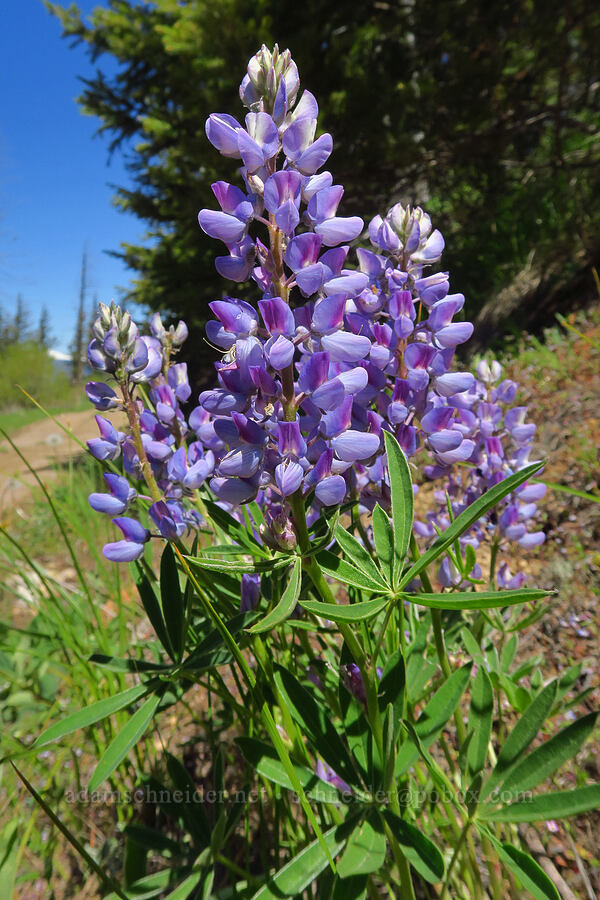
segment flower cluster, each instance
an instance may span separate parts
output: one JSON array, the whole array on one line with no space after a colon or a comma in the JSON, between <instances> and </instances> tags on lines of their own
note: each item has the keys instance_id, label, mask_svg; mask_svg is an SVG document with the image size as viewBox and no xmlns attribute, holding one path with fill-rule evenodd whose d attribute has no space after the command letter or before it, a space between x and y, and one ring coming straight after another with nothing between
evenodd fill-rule
<instances>
[{"instance_id":1,"label":"flower cluster","mask_svg":"<svg viewBox=\"0 0 600 900\"><path fill-rule=\"evenodd\" d=\"M95 415L101 437L87 441L91 454L99 460L115 461L121 455L126 477L113 473L103 475L109 492L90 494L89 503L96 511L112 516L124 539L104 546L104 556L119 563L139 558L153 533L135 518L121 515L138 503L151 503L148 510L151 526L156 528L156 535L171 540L181 537L189 527L196 528L202 521L193 501L194 493L214 470L215 458L203 441L196 439L196 429L201 432L207 417L203 410L195 408L186 420L181 408L191 396L186 364L173 362L172 358L188 336L186 325L180 322L176 328L165 329L158 313L151 318L150 335L139 336L137 327L129 315L117 306L100 304L100 314L93 327L94 337L88 348L88 359L92 367L102 371L115 382L118 392L105 381L87 383L86 392L93 405L100 411L121 410L128 416L129 428L127 433L117 430L111 422L100 414ZM129 481L144 481L150 496L138 493ZM149 404L145 406L137 395L142 384L147 388Z\"/></svg>"},{"instance_id":2,"label":"flower cluster","mask_svg":"<svg viewBox=\"0 0 600 900\"><path fill-rule=\"evenodd\" d=\"M363 513L389 503L389 479L382 432L391 431L409 459L422 450L427 456L426 476L443 480L457 511L511 471L525 466L533 434L520 408L506 409L515 396L509 381L498 385L497 367L479 367L478 376L454 369L455 349L470 338L474 327L462 318L464 295L450 292L448 272L431 271L441 259L445 241L422 208L397 204L367 225L370 248L349 246L365 231L362 218L337 215L344 191L323 168L334 148L330 134L317 135L318 105L310 91L300 92L298 72L288 51L262 49L249 63L239 94L248 111L243 124L227 113L208 116L206 136L222 155L240 162L241 187L220 180L211 186L219 208L200 210L199 224L208 235L223 242L228 252L215 259L219 274L236 283L252 279L261 295L256 306L230 295L208 304L215 318L207 324L208 339L223 352L216 366L217 386L202 393L187 420L181 407L191 398L185 365L171 360L187 333L182 323L167 332L156 314L148 336L140 336L130 318L116 307L102 307L89 351L90 364L115 377L121 396L104 382L88 384L88 397L101 412L121 406L127 413L131 433L126 436L98 415L101 437L89 447L98 458L113 460L121 453L128 476L144 479L150 492L149 516L163 538L176 539L199 522L193 492L206 483L218 501L233 508L256 499L264 510L263 539L272 546L291 547L296 542L293 506L300 502L307 507L309 524L325 509L354 499ZM104 550L111 559L130 559L141 553L150 531L120 515L139 497L126 479L106 475L110 494L92 495L93 507L112 515L126 538ZM539 487L529 484L507 502L496 526L500 534L528 546L540 539L525 528ZM432 536L444 513L438 510L417 526L423 536ZM149 406L139 402L137 386L146 384ZM467 538L475 543L486 523ZM505 435L511 436L511 450L502 449Z\"/></svg>"},{"instance_id":3,"label":"flower cluster","mask_svg":"<svg viewBox=\"0 0 600 900\"><path fill-rule=\"evenodd\" d=\"M458 467L449 473L435 465L425 467L425 474L432 478L445 474L444 489L435 491L434 496L437 508L428 512L425 521L415 521L416 534L432 539L450 524L450 509L454 518L468 506L508 476L529 464L536 425L525 421L527 411L525 407L514 405L518 386L513 380L502 378L502 366L494 360L491 364L484 360L477 366L477 378L469 390L459 396L460 421L474 448L467 467ZM542 483L526 483L506 498L487 516L462 535L460 543L464 549L468 544L475 549L485 540L490 541L495 551L505 543L514 541L524 548L532 548L544 542L545 534L540 530L528 530L537 513L537 502L545 496L546 486ZM498 588L519 588L527 578L522 571L512 575L505 562L499 567L496 577ZM443 587L459 586L463 579L456 566L446 557L437 575ZM470 576L477 579L481 573L477 566Z\"/></svg>"},{"instance_id":4,"label":"flower cluster","mask_svg":"<svg viewBox=\"0 0 600 900\"><path fill-rule=\"evenodd\" d=\"M472 324L453 321L465 303L462 294L449 294L448 273L426 274L425 269L439 260L445 242L424 211L396 204L383 220L379 215L368 226L373 250L357 249L357 266L348 268L349 244L364 230L361 218L337 215L344 189L322 167L333 150L329 134L315 138L319 106L306 89L300 97L297 70L288 53L262 51L251 61L240 93L249 110L244 127L230 115L212 114L206 124L207 137L224 156L241 159L244 190L221 181L212 186L221 210L201 210L198 221L206 233L225 242L230 256L216 258L220 274L239 282L252 276L262 294L257 309L233 296L209 304L216 318L206 327L209 340L225 352L217 367L218 386L200 395L200 405L215 417L214 428L227 447L209 487L226 502L243 503L261 494L271 508L297 492L313 497L313 516L321 506L339 505L346 497L359 497L368 508L388 494L382 430L392 430L409 456L423 443L444 467L469 458L475 445L455 425L454 399L474 384L473 375L450 371L455 347L471 336ZM249 234L252 222L267 230L263 238ZM449 411L443 416L427 414L442 406Z\"/></svg>"}]
</instances>

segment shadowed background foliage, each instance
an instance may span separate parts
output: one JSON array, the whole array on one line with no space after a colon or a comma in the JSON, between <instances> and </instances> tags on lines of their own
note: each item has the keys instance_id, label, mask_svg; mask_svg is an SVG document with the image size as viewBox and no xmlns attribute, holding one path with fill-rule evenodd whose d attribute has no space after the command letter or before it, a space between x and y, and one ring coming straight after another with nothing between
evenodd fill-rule
<instances>
[{"instance_id":1,"label":"shadowed background foliage","mask_svg":"<svg viewBox=\"0 0 600 900\"><path fill-rule=\"evenodd\" d=\"M397 200L426 206L447 239L444 266L452 271L453 288L467 295L470 319L480 312L480 332L488 341L512 326L539 327L558 306L579 301L592 286L589 270L599 256L600 118L600 8L591 0L491 0L482 6L465 0L385 2L307 0L301 4L260 0L158 0L140 3L114 0L84 21L76 6L47 5L60 18L65 36L87 46L98 73L84 83L80 101L83 112L99 117L100 129L110 137L110 151L124 153L132 183L115 187L115 203L140 218L148 229L143 243L112 248L134 273L127 299L187 320L196 335L206 319L207 303L225 291L244 297L245 286L225 285L214 270L213 259L220 247L201 232L196 219L200 207L215 205L209 185L216 179L236 181L235 161L229 167L204 137L204 121L212 110L241 116L237 90L246 61L263 43L290 48L299 68L302 84L316 94L321 110L320 127L335 137L331 169L346 189L342 214L361 214L365 220ZM195 374L210 377L211 351L205 343L206 354L194 360Z\"/></svg>"}]
</instances>

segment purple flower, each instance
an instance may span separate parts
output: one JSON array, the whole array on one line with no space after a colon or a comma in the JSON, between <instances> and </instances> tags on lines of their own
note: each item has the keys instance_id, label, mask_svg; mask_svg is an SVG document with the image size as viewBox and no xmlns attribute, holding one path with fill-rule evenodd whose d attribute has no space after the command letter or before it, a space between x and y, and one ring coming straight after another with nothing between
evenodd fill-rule
<instances>
[{"instance_id":1,"label":"purple flower","mask_svg":"<svg viewBox=\"0 0 600 900\"><path fill-rule=\"evenodd\" d=\"M88 382L85 387L85 391L88 398L95 407L101 411L109 411L107 410L118 408L120 404L115 391L108 385L103 382Z\"/></svg>"},{"instance_id":2,"label":"purple flower","mask_svg":"<svg viewBox=\"0 0 600 900\"><path fill-rule=\"evenodd\" d=\"M94 493L90 494L88 501L91 507L97 511L114 516L126 511L129 505L136 498L136 491L130 487L129 483L126 478L110 473L105 473L103 476L110 490L110 494L98 493Z\"/></svg>"},{"instance_id":3,"label":"purple flower","mask_svg":"<svg viewBox=\"0 0 600 900\"><path fill-rule=\"evenodd\" d=\"M123 532L124 540L106 544L103 548L103 555L108 559L115 562L129 562L139 558L143 553L145 544L150 538L150 532L135 520L125 517L120 517L112 520Z\"/></svg>"},{"instance_id":4,"label":"purple flower","mask_svg":"<svg viewBox=\"0 0 600 900\"><path fill-rule=\"evenodd\" d=\"M241 580L241 589L240 612L248 612L256 609L260 600L261 592L261 583L259 574L243 574Z\"/></svg>"},{"instance_id":5,"label":"purple flower","mask_svg":"<svg viewBox=\"0 0 600 900\"><path fill-rule=\"evenodd\" d=\"M91 439L86 442L90 452L97 460L114 460L119 456L125 435L115 429L111 422L99 415L95 415L101 437L96 439Z\"/></svg>"}]
</instances>

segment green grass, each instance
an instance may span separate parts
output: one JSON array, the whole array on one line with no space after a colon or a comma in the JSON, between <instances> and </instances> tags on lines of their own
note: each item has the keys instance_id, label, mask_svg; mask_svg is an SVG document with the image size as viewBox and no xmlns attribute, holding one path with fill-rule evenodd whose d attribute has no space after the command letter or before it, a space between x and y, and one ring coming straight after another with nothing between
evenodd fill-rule
<instances>
[{"instance_id":1,"label":"green grass","mask_svg":"<svg viewBox=\"0 0 600 900\"><path fill-rule=\"evenodd\" d=\"M140 617L137 595L127 568L107 562L101 552L103 544L114 536L111 520L92 511L87 501L88 494L99 486L100 467L87 456L62 469L51 491L55 514L41 492L23 517L7 530L0 524L0 721L0 880L2 896L11 897L17 884L23 897L29 896L28 885L42 877L47 880L45 896L54 896L53 889L71 866L68 846L23 787L7 760L11 758L72 832L81 833L80 820L93 814L98 826L111 833L131 815L126 805L89 807L69 800L65 792L84 789L99 758L128 718L128 712L120 712L101 723L48 746L41 755L28 749L41 731L68 714L114 694L138 681L134 676L112 671L89 661L94 652L120 657L153 655L152 642L138 639L135 630ZM136 750L142 755L119 773L118 787L131 789L136 782L140 758L151 766L156 753L151 735ZM119 842L112 841L113 853L121 853ZM109 789L117 788L117 781L111 778Z\"/></svg>"},{"instance_id":2,"label":"green grass","mask_svg":"<svg viewBox=\"0 0 600 900\"><path fill-rule=\"evenodd\" d=\"M23 407L15 407L0 411L0 427L7 432L11 433L25 426L46 418L45 413L32 405L24 398L28 405ZM81 386L74 386L70 401L68 397L60 406L52 406L47 411L53 415L58 415L68 412L82 411L91 408Z\"/></svg>"}]
</instances>

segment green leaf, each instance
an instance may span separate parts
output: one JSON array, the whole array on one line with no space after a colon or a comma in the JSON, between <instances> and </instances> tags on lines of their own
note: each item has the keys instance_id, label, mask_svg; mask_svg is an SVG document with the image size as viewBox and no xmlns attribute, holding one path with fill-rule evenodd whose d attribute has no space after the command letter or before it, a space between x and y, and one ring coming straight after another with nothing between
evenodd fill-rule
<instances>
[{"instance_id":1,"label":"green leaf","mask_svg":"<svg viewBox=\"0 0 600 900\"><path fill-rule=\"evenodd\" d=\"M109 777L129 751L137 742L146 730L152 719L160 702L161 694L157 692L146 700L144 704L137 710L109 745L100 759L89 783L88 790L93 792Z\"/></svg>"},{"instance_id":2,"label":"green leaf","mask_svg":"<svg viewBox=\"0 0 600 900\"><path fill-rule=\"evenodd\" d=\"M319 601L300 601L300 605L309 612L323 618L338 622L354 622L367 620L377 614L392 601L390 597L381 597L372 600L350 604L332 604Z\"/></svg>"},{"instance_id":3,"label":"green leaf","mask_svg":"<svg viewBox=\"0 0 600 900\"><path fill-rule=\"evenodd\" d=\"M348 743L349 749L355 764L366 783L373 782L374 778L370 774L373 768L373 753L375 749L370 728L362 705L346 686L344 680L343 670L340 666L340 673L338 685L338 695L342 717L343 733ZM344 651L341 660L345 661Z\"/></svg>"},{"instance_id":4,"label":"green leaf","mask_svg":"<svg viewBox=\"0 0 600 900\"><path fill-rule=\"evenodd\" d=\"M530 478L544 466L542 461L529 466L510 476L489 490L460 514L449 527L434 543L431 548L416 561L403 576L399 586L403 587L424 570L490 509L506 496Z\"/></svg>"},{"instance_id":5,"label":"green leaf","mask_svg":"<svg viewBox=\"0 0 600 900\"><path fill-rule=\"evenodd\" d=\"M593 730L599 713L590 713L574 722L535 749L527 756L515 765L507 777L503 779L502 792L508 791L517 793L526 791L536 786L552 774L565 762L574 757Z\"/></svg>"},{"instance_id":6,"label":"green leaf","mask_svg":"<svg viewBox=\"0 0 600 900\"><path fill-rule=\"evenodd\" d=\"M72 846L76 852L99 877L102 883L114 891L112 896L121 900L130 900L127 896L114 881L112 877L101 868L85 847L55 813L51 806L46 801L35 789L15 765L11 762L13 768L24 785L36 802L43 810L52 823L56 826Z\"/></svg>"},{"instance_id":7,"label":"green leaf","mask_svg":"<svg viewBox=\"0 0 600 900\"><path fill-rule=\"evenodd\" d=\"M300 592L302 573L301 562L301 558L297 557L294 561L289 580L279 602L274 609L261 620L248 630L252 633L260 633L271 630L284 621L291 615L298 601Z\"/></svg>"},{"instance_id":8,"label":"green leaf","mask_svg":"<svg viewBox=\"0 0 600 900\"><path fill-rule=\"evenodd\" d=\"M171 796L176 797L175 791L180 793L181 801L173 800L173 804L177 809L177 815L181 816L186 830L191 836L196 844L202 847L210 846L211 831L203 805L194 801L198 792L195 783L182 763L172 754L167 752L165 756L169 777L175 789Z\"/></svg>"},{"instance_id":9,"label":"green leaf","mask_svg":"<svg viewBox=\"0 0 600 900\"><path fill-rule=\"evenodd\" d=\"M308 885L312 883L325 868L328 861L323 848L316 839L302 850L253 895L252 900L279 900L283 897L298 897ZM346 843L348 829L342 825L333 827L323 835L324 841L332 858L339 853Z\"/></svg>"},{"instance_id":10,"label":"green leaf","mask_svg":"<svg viewBox=\"0 0 600 900\"><path fill-rule=\"evenodd\" d=\"M0 895L10 899L14 897L15 886L20 846L19 833L21 823L15 818L6 823L0 833Z\"/></svg>"},{"instance_id":11,"label":"green leaf","mask_svg":"<svg viewBox=\"0 0 600 900\"><path fill-rule=\"evenodd\" d=\"M113 696L96 702L68 716L59 722L51 726L38 737L32 747L37 748L63 737L73 732L91 725L128 706L149 692L152 687L148 684L139 684Z\"/></svg>"},{"instance_id":12,"label":"green leaf","mask_svg":"<svg viewBox=\"0 0 600 900\"><path fill-rule=\"evenodd\" d=\"M493 690L488 674L483 667L479 667L471 689L471 699L468 724L468 734L473 734L467 753L467 772L471 775L475 775L483 769L485 765L492 728L494 703Z\"/></svg>"},{"instance_id":13,"label":"green leaf","mask_svg":"<svg viewBox=\"0 0 600 900\"><path fill-rule=\"evenodd\" d=\"M555 699L557 688L557 683L554 679L534 698L530 705L514 727L499 752L495 768L484 786L482 798L488 797L494 787L503 781L527 749L540 730L551 710Z\"/></svg>"},{"instance_id":14,"label":"green leaf","mask_svg":"<svg viewBox=\"0 0 600 900\"><path fill-rule=\"evenodd\" d=\"M162 894L172 881L172 872L170 868L168 869L163 869L150 875L145 876L134 883L128 890L126 894L118 894L114 892L105 896L102 900L116 900L117 897L123 897L127 900L154 900Z\"/></svg>"},{"instance_id":15,"label":"green leaf","mask_svg":"<svg viewBox=\"0 0 600 900\"><path fill-rule=\"evenodd\" d=\"M312 742L314 749L318 751L327 763L349 784L357 784L357 776L345 746L332 721L330 708L321 705L297 680L293 675L281 666L277 666L274 675L278 687L287 701L292 715Z\"/></svg>"},{"instance_id":16,"label":"green leaf","mask_svg":"<svg viewBox=\"0 0 600 900\"><path fill-rule=\"evenodd\" d=\"M223 648L225 640L219 629L215 628L195 646L189 657L184 660L182 667L194 669L201 666L210 665L210 661L214 652ZM232 637L247 628L256 619L258 614L255 610L238 613L225 623L228 632Z\"/></svg>"},{"instance_id":17,"label":"green leaf","mask_svg":"<svg viewBox=\"0 0 600 900\"><path fill-rule=\"evenodd\" d=\"M155 850L164 853L168 853L177 858L182 855L183 847L179 842L169 837L162 832L137 823L130 823L124 827L124 833L127 838L139 844L148 850Z\"/></svg>"},{"instance_id":18,"label":"green leaf","mask_svg":"<svg viewBox=\"0 0 600 900\"><path fill-rule=\"evenodd\" d=\"M362 571L351 564L339 558L329 551L325 550L319 553L316 558L323 572L341 582L376 593L384 593L389 589L382 585L381 579L376 581L364 574Z\"/></svg>"},{"instance_id":19,"label":"green leaf","mask_svg":"<svg viewBox=\"0 0 600 900\"><path fill-rule=\"evenodd\" d=\"M172 659L176 658L168 635L159 601L153 588L148 578L144 572L140 564L136 563L138 575L136 581L136 585L145 611L156 634L162 645Z\"/></svg>"},{"instance_id":20,"label":"green leaf","mask_svg":"<svg viewBox=\"0 0 600 900\"><path fill-rule=\"evenodd\" d=\"M407 460L396 439L391 433L384 431L384 439L390 480L391 492L392 525L394 537L395 556L394 569L394 584L396 584L406 556L412 530L414 514L414 497L412 481Z\"/></svg>"},{"instance_id":21,"label":"green leaf","mask_svg":"<svg viewBox=\"0 0 600 900\"><path fill-rule=\"evenodd\" d=\"M414 726L415 732L424 749L432 743L452 716L469 681L472 664L468 663L460 669L456 670L439 688L425 707ZM397 777L412 765L419 755L418 749L411 739L407 739L398 752L395 773Z\"/></svg>"},{"instance_id":22,"label":"green leaf","mask_svg":"<svg viewBox=\"0 0 600 900\"><path fill-rule=\"evenodd\" d=\"M341 879L356 875L361 875L379 871L384 862L386 853L386 839L382 823L378 816L373 815L358 824L350 836L343 854L337 865L338 873Z\"/></svg>"},{"instance_id":23,"label":"green leaf","mask_svg":"<svg viewBox=\"0 0 600 900\"><path fill-rule=\"evenodd\" d=\"M195 568L208 571L223 572L225 575L232 572L241 573L257 572L258 573L271 571L287 565L289 561L289 557L282 557L274 559L264 560L260 560L250 563L243 561L238 561L229 559L225 560L221 560L208 557L194 556L185 556L186 560Z\"/></svg>"},{"instance_id":24,"label":"green leaf","mask_svg":"<svg viewBox=\"0 0 600 900\"><path fill-rule=\"evenodd\" d=\"M384 666L380 681L378 694L380 711L383 713L390 703L392 705L394 717L394 730L397 738L399 723L403 717L406 685L406 671L404 658L400 648L389 657Z\"/></svg>"},{"instance_id":25,"label":"green leaf","mask_svg":"<svg viewBox=\"0 0 600 900\"><path fill-rule=\"evenodd\" d=\"M578 682L582 672L583 664L580 662L566 670L559 679L556 696L556 702L560 701L567 693L575 688Z\"/></svg>"},{"instance_id":26,"label":"green leaf","mask_svg":"<svg viewBox=\"0 0 600 900\"><path fill-rule=\"evenodd\" d=\"M100 653L94 653L89 657L89 661L102 666L111 671L132 673L153 672L169 672L173 669L172 665L150 662L143 659L122 659L110 656Z\"/></svg>"},{"instance_id":27,"label":"green leaf","mask_svg":"<svg viewBox=\"0 0 600 900\"><path fill-rule=\"evenodd\" d=\"M502 672L508 674L515 657L518 647L518 637L516 634L512 634L502 649L502 652L500 660L500 668Z\"/></svg>"},{"instance_id":28,"label":"green leaf","mask_svg":"<svg viewBox=\"0 0 600 900\"><path fill-rule=\"evenodd\" d=\"M391 523L387 515L378 503L377 503L373 511L372 518L372 524L375 547L380 565L387 581L389 584L393 584L394 550L394 536Z\"/></svg>"},{"instance_id":29,"label":"green leaf","mask_svg":"<svg viewBox=\"0 0 600 900\"><path fill-rule=\"evenodd\" d=\"M179 582L179 575L172 546L167 542L162 554L160 568L160 585L162 609L168 635L177 662L181 661L185 638L184 632L185 624L185 614L183 597Z\"/></svg>"},{"instance_id":30,"label":"green leaf","mask_svg":"<svg viewBox=\"0 0 600 900\"><path fill-rule=\"evenodd\" d=\"M494 842L500 858L505 865L515 874L525 889L537 900L561 900L560 895L552 881L535 860L527 853L507 843L499 845Z\"/></svg>"},{"instance_id":31,"label":"green leaf","mask_svg":"<svg viewBox=\"0 0 600 900\"><path fill-rule=\"evenodd\" d=\"M235 541L246 547L248 551L251 555L267 559L270 557L270 553L254 537L249 531L226 511L212 501L208 500L204 500L204 506L210 518L227 536L231 541Z\"/></svg>"},{"instance_id":32,"label":"green leaf","mask_svg":"<svg viewBox=\"0 0 600 900\"><path fill-rule=\"evenodd\" d=\"M526 615L519 619L509 624L506 628L507 632L519 632L531 626L541 619L550 609L550 603L546 604L539 604L531 611Z\"/></svg>"},{"instance_id":33,"label":"green leaf","mask_svg":"<svg viewBox=\"0 0 600 900\"><path fill-rule=\"evenodd\" d=\"M197 887L203 876L203 872L193 872L176 888L165 897L165 900L187 900L190 896L193 890Z\"/></svg>"},{"instance_id":34,"label":"green leaf","mask_svg":"<svg viewBox=\"0 0 600 900\"><path fill-rule=\"evenodd\" d=\"M474 591L443 593L420 593L403 595L404 599L408 600L415 604L433 608L453 610L501 608L516 604L539 600L547 596L549 591L530 589L520 589L518 590L492 591Z\"/></svg>"},{"instance_id":35,"label":"green leaf","mask_svg":"<svg viewBox=\"0 0 600 900\"><path fill-rule=\"evenodd\" d=\"M368 552L362 544L342 526L338 523L334 533L336 541L342 550L345 556L349 557L353 565L364 573L366 577L380 584L383 589L387 589L388 585Z\"/></svg>"},{"instance_id":36,"label":"green leaf","mask_svg":"<svg viewBox=\"0 0 600 900\"><path fill-rule=\"evenodd\" d=\"M331 894L331 900L366 900L366 896L368 877L364 875L358 875L345 878L335 877Z\"/></svg>"},{"instance_id":37,"label":"green leaf","mask_svg":"<svg viewBox=\"0 0 600 900\"><path fill-rule=\"evenodd\" d=\"M264 778L291 791L296 791L283 765L270 745L252 738L240 737L235 739L248 763ZM340 793L333 785L323 781L312 770L297 764L293 764L300 783L308 796L319 802L334 803L340 804Z\"/></svg>"},{"instance_id":38,"label":"green leaf","mask_svg":"<svg viewBox=\"0 0 600 900\"><path fill-rule=\"evenodd\" d=\"M396 840L400 845L403 853L409 862L421 876L429 883L436 883L443 879L445 871L444 861L441 853L434 843L424 835L422 831L397 816L390 810L386 808L382 812L384 818Z\"/></svg>"},{"instance_id":39,"label":"green leaf","mask_svg":"<svg viewBox=\"0 0 600 900\"><path fill-rule=\"evenodd\" d=\"M594 784L568 791L550 792L536 796L529 800L518 801L498 808L493 804L485 804L479 807L479 817L487 821L506 822L514 823L553 819L575 816L593 809L600 807L600 784Z\"/></svg>"}]
</instances>

